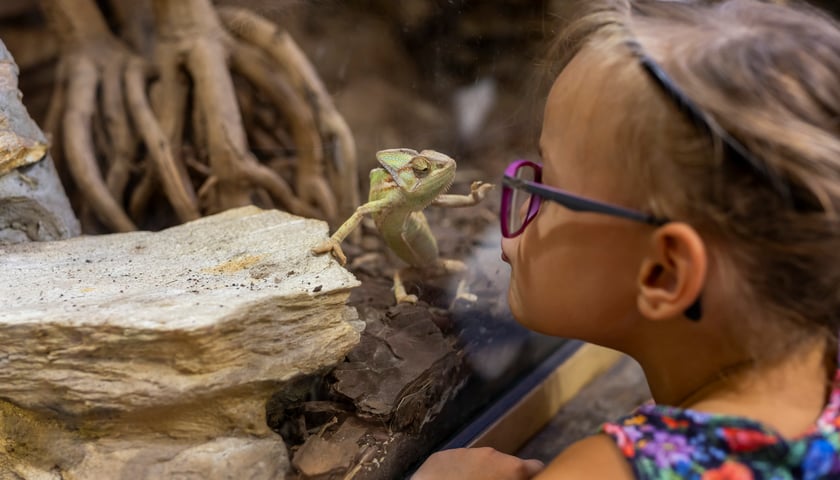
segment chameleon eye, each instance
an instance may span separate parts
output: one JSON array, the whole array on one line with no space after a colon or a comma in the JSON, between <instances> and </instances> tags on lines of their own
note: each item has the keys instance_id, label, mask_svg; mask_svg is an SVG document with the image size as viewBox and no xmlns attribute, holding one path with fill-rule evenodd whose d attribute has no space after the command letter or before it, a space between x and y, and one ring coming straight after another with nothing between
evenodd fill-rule
<instances>
[{"instance_id":1,"label":"chameleon eye","mask_svg":"<svg viewBox=\"0 0 840 480\"><path fill-rule=\"evenodd\" d=\"M411 167L414 172L416 176L421 177L428 175L430 168L430 163L426 158L422 157L415 157L412 162L412 166Z\"/></svg>"}]
</instances>

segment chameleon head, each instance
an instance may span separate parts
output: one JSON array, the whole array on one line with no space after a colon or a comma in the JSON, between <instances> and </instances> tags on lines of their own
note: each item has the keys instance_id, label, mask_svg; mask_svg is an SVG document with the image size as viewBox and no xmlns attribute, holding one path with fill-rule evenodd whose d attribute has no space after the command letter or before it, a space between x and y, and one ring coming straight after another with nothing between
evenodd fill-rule
<instances>
[{"instance_id":1,"label":"chameleon head","mask_svg":"<svg viewBox=\"0 0 840 480\"><path fill-rule=\"evenodd\" d=\"M445 154L432 150L424 150L420 152L411 149L399 148L378 151L376 155L377 160L407 196L429 196L430 200L448 189L454 179L456 167L456 161Z\"/></svg>"}]
</instances>

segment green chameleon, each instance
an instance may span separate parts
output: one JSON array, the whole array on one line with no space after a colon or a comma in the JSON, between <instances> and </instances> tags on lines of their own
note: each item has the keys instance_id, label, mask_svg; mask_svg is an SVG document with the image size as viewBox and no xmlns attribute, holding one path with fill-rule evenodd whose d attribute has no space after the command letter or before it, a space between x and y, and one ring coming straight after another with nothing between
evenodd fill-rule
<instances>
[{"instance_id":1,"label":"green chameleon","mask_svg":"<svg viewBox=\"0 0 840 480\"><path fill-rule=\"evenodd\" d=\"M472 183L470 195L453 195L445 193L455 179L456 161L444 154L431 150L416 151L411 149L399 148L378 151L376 157L381 167L370 171L370 188L368 202L360 206L335 232L330 238L311 249L316 255L330 252L342 265L346 263L346 257L339 245L360 223L365 214L370 214L388 247L400 258L408 263L409 267L397 270L393 278L396 303L407 302L414 303L418 300L417 296L407 294L403 282L408 275L435 276L464 272L467 266L459 260L439 258L437 242L422 211L429 205L448 207L463 207L475 205L482 200L494 185L476 181ZM475 298L463 291L462 279L456 298Z\"/></svg>"}]
</instances>

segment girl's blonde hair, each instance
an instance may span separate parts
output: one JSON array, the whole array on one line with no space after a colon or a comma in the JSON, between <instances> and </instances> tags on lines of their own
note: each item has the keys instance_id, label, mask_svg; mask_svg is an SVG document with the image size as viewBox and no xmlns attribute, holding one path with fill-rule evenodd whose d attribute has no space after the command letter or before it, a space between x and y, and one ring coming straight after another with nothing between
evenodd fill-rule
<instances>
[{"instance_id":1,"label":"girl's blonde hair","mask_svg":"<svg viewBox=\"0 0 840 480\"><path fill-rule=\"evenodd\" d=\"M692 224L706 238L711 248L730 265L748 305L761 308L744 311L744 325L785 333L783 348L818 334L832 340L840 327L840 100L840 28L831 18L806 5L788 6L752 0L732 0L717 2L681 1L585 0L574 6L574 19L564 27L553 49L561 67L581 49L588 49L608 68L636 72L624 91L626 128L619 141L631 142L623 151L634 152L617 167L629 172L628 181L640 191L639 204L655 215ZM719 136L691 119L639 63L639 50L654 60L671 79L674 87L691 99L709 123L716 124L742 146L759 165L751 165L724 148Z\"/></svg>"}]
</instances>

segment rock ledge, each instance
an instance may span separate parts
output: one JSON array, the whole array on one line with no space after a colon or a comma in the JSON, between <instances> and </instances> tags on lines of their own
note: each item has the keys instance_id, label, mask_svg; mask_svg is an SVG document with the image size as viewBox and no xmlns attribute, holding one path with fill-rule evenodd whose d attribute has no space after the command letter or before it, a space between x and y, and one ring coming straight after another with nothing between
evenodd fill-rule
<instances>
[{"instance_id":1,"label":"rock ledge","mask_svg":"<svg viewBox=\"0 0 840 480\"><path fill-rule=\"evenodd\" d=\"M0 420L6 457L0 463L25 478L36 478L27 471L41 471L40 459L59 466L59 471L86 478L132 464L131 479L159 474L171 460L191 472L231 473L246 466L230 464L239 457L276 477L278 467L258 462L261 451L287 466L282 440L266 428L264 402L283 382L298 375L316 372L339 362L358 343L361 326L355 309L344 305L357 280L328 256L312 256L308 248L327 237L326 223L248 206L161 231L81 237L55 242L17 244L0 248L0 294L5 307L0 313L0 373ZM194 455L197 464L189 468L189 452L216 450L227 441L248 455L230 456ZM45 441L38 456L26 453L33 448L32 435ZM12 426L11 418L27 418L26 428ZM180 448L161 448L160 439L178 443Z\"/></svg>"}]
</instances>

